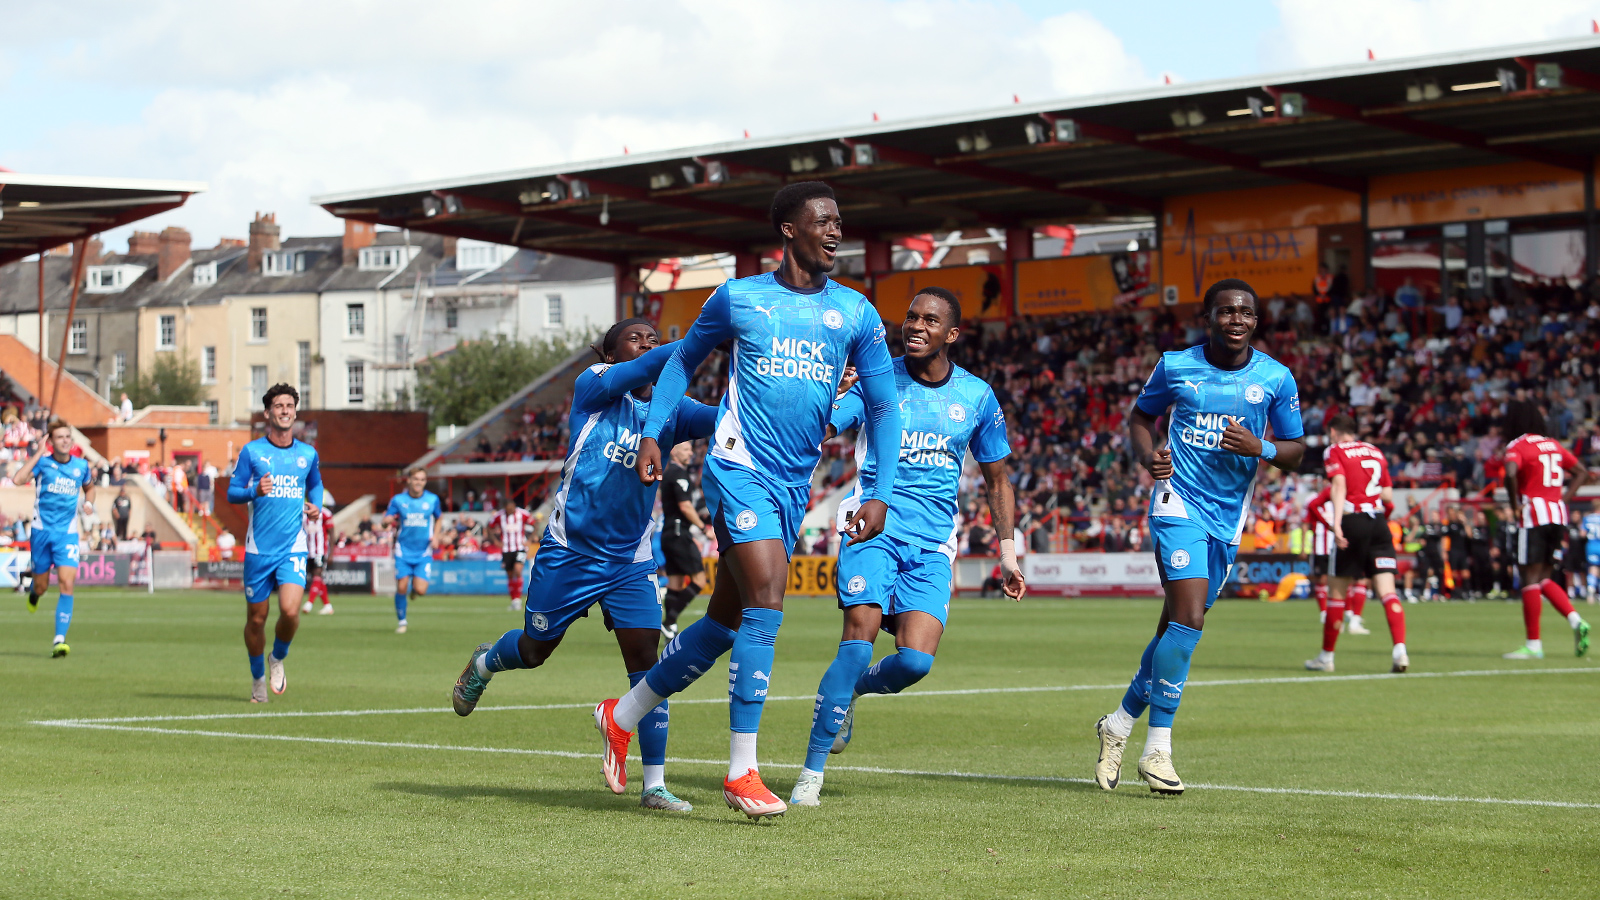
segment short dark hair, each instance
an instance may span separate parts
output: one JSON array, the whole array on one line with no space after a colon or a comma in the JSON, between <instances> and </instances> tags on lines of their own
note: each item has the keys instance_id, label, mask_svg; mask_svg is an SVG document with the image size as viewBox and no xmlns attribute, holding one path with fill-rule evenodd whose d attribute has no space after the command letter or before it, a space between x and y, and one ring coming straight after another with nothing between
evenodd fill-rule
<instances>
[{"instance_id":1,"label":"short dark hair","mask_svg":"<svg viewBox=\"0 0 1600 900\"><path fill-rule=\"evenodd\" d=\"M1208 288L1203 297L1202 315L1209 315L1215 305L1216 297L1224 291L1241 291L1250 295L1259 304L1259 298L1254 288L1242 279L1229 278L1217 281Z\"/></svg>"},{"instance_id":2,"label":"short dark hair","mask_svg":"<svg viewBox=\"0 0 1600 900\"><path fill-rule=\"evenodd\" d=\"M771 207L771 224L777 234L783 238L782 227L783 223L792 223L799 211L809 201L820 198L836 200L835 193L829 185L820 181L807 181L788 184L775 193Z\"/></svg>"},{"instance_id":3,"label":"short dark hair","mask_svg":"<svg viewBox=\"0 0 1600 900\"><path fill-rule=\"evenodd\" d=\"M1332 417L1327 424L1327 428L1330 432L1336 430L1346 434L1353 435L1358 435L1357 424L1354 418L1348 414L1342 413Z\"/></svg>"},{"instance_id":4,"label":"short dark hair","mask_svg":"<svg viewBox=\"0 0 1600 900\"><path fill-rule=\"evenodd\" d=\"M280 396L287 395L294 399L297 408L300 400L299 392L292 386L286 383L277 383L268 389L263 396L264 409L270 410L274 399Z\"/></svg>"},{"instance_id":5,"label":"short dark hair","mask_svg":"<svg viewBox=\"0 0 1600 900\"><path fill-rule=\"evenodd\" d=\"M1544 416L1536 405L1525 401L1511 401L1507 406L1504 418L1504 434L1514 439L1527 434L1546 435L1548 427Z\"/></svg>"},{"instance_id":6,"label":"short dark hair","mask_svg":"<svg viewBox=\"0 0 1600 900\"><path fill-rule=\"evenodd\" d=\"M959 325L963 317L961 303L957 295L948 289L935 286L919 288L913 298L913 302L916 296L926 295L935 297L947 304L953 316L953 325Z\"/></svg>"},{"instance_id":7,"label":"short dark hair","mask_svg":"<svg viewBox=\"0 0 1600 900\"><path fill-rule=\"evenodd\" d=\"M56 430L61 428L65 428L71 431L72 427L64 418L57 416L50 419L46 431L47 436L51 434Z\"/></svg>"},{"instance_id":8,"label":"short dark hair","mask_svg":"<svg viewBox=\"0 0 1600 900\"><path fill-rule=\"evenodd\" d=\"M414 474L418 472L427 473L426 467L422 466L413 466L405 469L405 477L408 479Z\"/></svg>"}]
</instances>

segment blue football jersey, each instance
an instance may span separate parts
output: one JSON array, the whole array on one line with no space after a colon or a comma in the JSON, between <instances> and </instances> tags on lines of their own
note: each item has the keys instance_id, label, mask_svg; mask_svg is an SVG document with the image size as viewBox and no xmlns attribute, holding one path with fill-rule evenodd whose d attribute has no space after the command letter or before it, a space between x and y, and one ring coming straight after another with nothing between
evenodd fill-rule
<instances>
[{"instance_id":1,"label":"blue football jersey","mask_svg":"<svg viewBox=\"0 0 1600 900\"><path fill-rule=\"evenodd\" d=\"M395 542L395 554L397 558L409 561L421 561L431 557L430 543L436 521L443 515L440 498L431 491L425 489L421 497L414 497L404 491L392 497L386 510L386 515L398 517L399 527Z\"/></svg>"},{"instance_id":2,"label":"blue football jersey","mask_svg":"<svg viewBox=\"0 0 1600 900\"><path fill-rule=\"evenodd\" d=\"M788 487L806 487L815 469L843 368L852 362L861 378L884 375L890 368L883 325L877 311L860 293L830 280L815 290L800 290L779 281L774 272L725 282L707 301L683 342L695 365L713 347L727 340L734 340L728 388L720 404L711 455L754 470ZM666 405L652 411L646 434L659 435L672 409Z\"/></svg>"},{"instance_id":3,"label":"blue football jersey","mask_svg":"<svg viewBox=\"0 0 1600 900\"><path fill-rule=\"evenodd\" d=\"M897 471L884 534L924 549L941 551L953 558L957 549L959 479L968 448L979 462L991 463L1010 455L1004 415L988 383L952 363L948 377L938 385L925 384L910 376L902 359L895 359L892 364L899 401L901 437ZM868 449L869 431L863 427L858 431L856 456L860 477L856 492L841 505L848 510L859 508L863 494L869 493L877 474ZM857 385L836 402L831 421L837 433L860 427L864 423L866 403Z\"/></svg>"},{"instance_id":4,"label":"blue football jersey","mask_svg":"<svg viewBox=\"0 0 1600 900\"><path fill-rule=\"evenodd\" d=\"M1275 439L1296 439L1304 436L1296 381L1288 368L1257 349L1246 364L1236 371L1221 370L1206 360L1203 345L1163 354L1136 402L1145 413L1158 417L1170 409L1168 448L1172 454L1173 474L1168 482L1158 483L1152 492L1150 515L1194 519L1213 537L1238 544L1248 511L1259 461L1220 448L1221 438L1230 418L1240 418L1242 426L1260 438L1270 422Z\"/></svg>"},{"instance_id":5,"label":"blue football jersey","mask_svg":"<svg viewBox=\"0 0 1600 900\"><path fill-rule=\"evenodd\" d=\"M652 559L652 522L657 486L642 484L633 467L652 404L635 396L633 389L651 381L673 352L669 347L659 348L636 360L614 366L596 363L577 377L569 420L570 446L546 531L546 539L586 556L617 562L642 562ZM715 409L681 396L658 441L664 458L677 443L709 436L714 426Z\"/></svg>"},{"instance_id":6,"label":"blue football jersey","mask_svg":"<svg viewBox=\"0 0 1600 900\"><path fill-rule=\"evenodd\" d=\"M304 527L304 505L308 496L322 498L322 487L317 452L310 445L294 440L288 448L279 447L264 437L249 441L241 451L229 483L229 501L236 503L250 503L250 515L245 544L246 552L268 558L276 558L307 551ZM272 476L273 487L266 496L257 495L257 487L263 475Z\"/></svg>"},{"instance_id":7,"label":"blue football jersey","mask_svg":"<svg viewBox=\"0 0 1600 900\"><path fill-rule=\"evenodd\" d=\"M1600 512L1590 512L1583 517L1581 521L1581 528L1585 538L1592 541L1600 540Z\"/></svg>"},{"instance_id":8,"label":"blue football jersey","mask_svg":"<svg viewBox=\"0 0 1600 900\"><path fill-rule=\"evenodd\" d=\"M35 466L33 472L36 494L36 512L31 528L49 533L79 534L78 512L82 502L82 488L91 482L92 475L85 459L71 455L66 463L59 462L50 454L46 454Z\"/></svg>"}]
</instances>

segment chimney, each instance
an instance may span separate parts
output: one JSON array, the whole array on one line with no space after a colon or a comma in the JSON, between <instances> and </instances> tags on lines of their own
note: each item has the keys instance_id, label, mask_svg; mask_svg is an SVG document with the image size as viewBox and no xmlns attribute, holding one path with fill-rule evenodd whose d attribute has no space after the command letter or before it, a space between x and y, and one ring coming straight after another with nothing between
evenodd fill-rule
<instances>
[{"instance_id":1,"label":"chimney","mask_svg":"<svg viewBox=\"0 0 1600 900\"><path fill-rule=\"evenodd\" d=\"M276 250L280 247L279 236L280 230L275 220L275 213L262 214L258 211L249 227L248 258L247 257L249 271L253 274L259 274L262 270L263 255L265 251Z\"/></svg>"},{"instance_id":2,"label":"chimney","mask_svg":"<svg viewBox=\"0 0 1600 900\"><path fill-rule=\"evenodd\" d=\"M165 282L189 262L191 255L191 234L179 226L169 226L160 233L157 269L159 281Z\"/></svg>"},{"instance_id":3,"label":"chimney","mask_svg":"<svg viewBox=\"0 0 1600 900\"><path fill-rule=\"evenodd\" d=\"M215 249L241 248L245 247L247 242L243 239L220 237Z\"/></svg>"},{"instance_id":4,"label":"chimney","mask_svg":"<svg viewBox=\"0 0 1600 900\"><path fill-rule=\"evenodd\" d=\"M156 232L142 231L133 231L129 239L128 255L156 255L159 251L160 237Z\"/></svg>"},{"instance_id":5,"label":"chimney","mask_svg":"<svg viewBox=\"0 0 1600 900\"><path fill-rule=\"evenodd\" d=\"M98 238L92 238L87 241L85 245L85 265L94 265L99 263L105 254L103 242ZM70 256L70 245L67 245L69 249L67 252Z\"/></svg>"},{"instance_id":6,"label":"chimney","mask_svg":"<svg viewBox=\"0 0 1600 900\"><path fill-rule=\"evenodd\" d=\"M457 253L457 248L458 238L454 236L447 236L443 238L442 254L445 259L453 259Z\"/></svg>"},{"instance_id":7,"label":"chimney","mask_svg":"<svg viewBox=\"0 0 1600 900\"><path fill-rule=\"evenodd\" d=\"M370 246L375 242L375 225L368 223L350 219L346 219L343 241L343 265L348 266L357 264L360 249Z\"/></svg>"}]
</instances>

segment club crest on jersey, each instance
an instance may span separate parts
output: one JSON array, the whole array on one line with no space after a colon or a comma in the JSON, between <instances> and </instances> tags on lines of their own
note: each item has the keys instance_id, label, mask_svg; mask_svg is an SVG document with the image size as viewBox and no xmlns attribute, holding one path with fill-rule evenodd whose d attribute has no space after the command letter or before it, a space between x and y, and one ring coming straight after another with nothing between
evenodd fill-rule
<instances>
[{"instance_id":1,"label":"club crest on jersey","mask_svg":"<svg viewBox=\"0 0 1600 900\"><path fill-rule=\"evenodd\" d=\"M1170 559L1171 564L1174 568L1181 569L1185 568L1189 565L1191 560L1190 555L1186 550L1179 549L1172 553Z\"/></svg>"},{"instance_id":2,"label":"club crest on jersey","mask_svg":"<svg viewBox=\"0 0 1600 900\"><path fill-rule=\"evenodd\" d=\"M297 460L297 464L299 468L303 469L307 468L308 464L307 459L303 457L299 457Z\"/></svg>"},{"instance_id":3,"label":"club crest on jersey","mask_svg":"<svg viewBox=\"0 0 1600 900\"><path fill-rule=\"evenodd\" d=\"M866 582L863 576L857 575L850 579L846 587L846 593L853 595L860 594L866 588Z\"/></svg>"},{"instance_id":4,"label":"club crest on jersey","mask_svg":"<svg viewBox=\"0 0 1600 900\"><path fill-rule=\"evenodd\" d=\"M842 315L838 310L830 309L824 312L822 319L824 325L831 329L837 330L843 326L844 322Z\"/></svg>"},{"instance_id":5,"label":"club crest on jersey","mask_svg":"<svg viewBox=\"0 0 1600 900\"><path fill-rule=\"evenodd\" d=\"M752 510L746 509L737 514L735 521L735 526L742 531L749 531L757 525L758 521L758 516Z\"/></svg>"},{"instance_id":6,"label":"club crest on jersey","mask_svg":"<svg viewBox=\"0 0 1600 900\"><path fill-rule=\"evenodd\" d=\"M1258 384L1253 384L1248 386L1245 392L1245 399L1252 404L1260 404L1265 398L1265 393L1263 388Z\"/></svg>"},{"instance_id":7,"label":"club crest on jersey","mask_svg":"<svg viewBox=\"0 0 1600 900\"><path fill-rule=\"evenodd\" d=\"M960 403L952 403L948 409L948 415L951 421L959 423L966 419L966 410Z\"/></svg>"},{"instance_id":8,"label":"club crest on jersey","mask_svg":"<svg viewBox=\"0 0 1600 900\"><path fill-rule=\"evenodd\" d=\"M530 619L530 623L535 630L540 631L545 631L548 627L548 618L542 613L534 613Z\"/></svg>"}]
</instances>

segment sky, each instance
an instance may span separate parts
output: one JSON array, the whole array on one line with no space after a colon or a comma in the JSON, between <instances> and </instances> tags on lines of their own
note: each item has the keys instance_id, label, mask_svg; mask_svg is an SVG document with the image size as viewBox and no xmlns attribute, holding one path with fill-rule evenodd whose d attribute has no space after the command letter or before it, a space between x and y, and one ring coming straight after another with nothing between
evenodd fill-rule
<instances>
[{"instance_id":1,"label":"sky","mask_svg":"<svg viewBox=\"0 0 1600 900\"><path fill-rule=\"evenodd\" d=\"M139 229L186 226L200 247L244 235L255 211L276 212L285 236L338 233L340 223L308 201L315 194L602 157L759 136L958 111L1147 86L1361 62L1370 50L1380 59L1589 34L1600 0L1342 0L1216 0L1212 2L1028 0L634 0L556 3L533 0L282 0L267 4L86 0L67 5L0 0L0 165L19 172L194 180L210 184L183 208L138 224ZM129 228L106 234L107 247L121 249Z\"/></svg>"}]
</instances>

